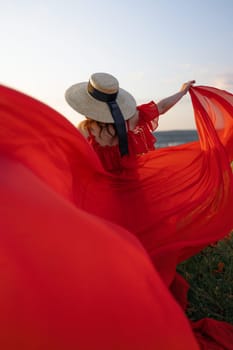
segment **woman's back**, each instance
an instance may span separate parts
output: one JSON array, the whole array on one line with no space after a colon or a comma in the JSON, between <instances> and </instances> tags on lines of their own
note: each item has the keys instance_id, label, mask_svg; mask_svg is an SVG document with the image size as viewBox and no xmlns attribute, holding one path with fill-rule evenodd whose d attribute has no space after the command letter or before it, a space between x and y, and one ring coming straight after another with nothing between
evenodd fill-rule
<instances>
[{"instance_id":1,"label":"woman's back","mask_svg":"<svg viewBox=\"0 0 233 350\"><path fill-rule=\"evenodd\" d=\"M138 156L154 149L154 145L156 140L152 133L158 127L158 118L159 114L157 106L154 102L151 102L137 107L137 112L135 116L126 121L126 126L129 150L129 154L122 157L120 153L118 142L118 138L113 124L101 123L97 123L96 121L88 119L80 123L78 127L79 130L92 146L98 155L104 167L108 171L119 171L129 162L130 162Z\"/></svg>"}]
</instances>

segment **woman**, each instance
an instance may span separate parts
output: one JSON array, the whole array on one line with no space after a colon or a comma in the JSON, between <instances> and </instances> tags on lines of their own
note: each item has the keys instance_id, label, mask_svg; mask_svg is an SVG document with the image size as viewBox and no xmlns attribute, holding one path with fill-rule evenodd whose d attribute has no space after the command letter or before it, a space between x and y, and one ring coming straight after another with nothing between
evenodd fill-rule
<instances>
[{"instance_id":1,"label":"woman","mask_svg":"<svg viewBox=\"0 0 233 350\"><path fill-rule=\"evenodd\" d=\"M90 83L88 95L86 88L89 83L83 83L84 87L69 95L69 103L75 104L78 93L84 100L81 113L96 121L98 115L111 117L106 122L115 124L117 134L116 145L98 145L102 149L113 150L119 146L118 157L121 167L120 171L105 171L96 153L79 131L64 118L55 111L36 100L10 89L0 86L0 151L11 159L16 159L39 178L54 192L65 199L63 209L58 212L59 217L71 212L75 214L75 206L84 213L92 214L106 224L109 229L107 234L110 238L119 233L110 231L114 223L126 229L139 239L163 281L172 291L174 296L184 305L186 300L184 290L186 286L181 279L176 279L176 268L177 264L195 254L207 245L224 237L233 228L233 181L230 163L233 159L233 94L210 87L189 87L200 141L184 145L148 151L140 148L139 152L131 153L130 129L133 133L145 130L141 127L130 126L127 134L127 120L135 115L136 105L120 88L116 99L116 89L112 90L109 98L109 90L100 92ZM198 335L198 340L207 348L232 349L233 327L220 322L207 320L195 325L195 331ZM138 118L156 120L159 114L155 103L150 103L138 109ZM95 247L98 241L89 240L85 235L85 221L81 227L76 226L78 236L82 226L82 238L88 241L88 245ZM123 263L120 271L125 277L125 270L135 274L134 269ZM124 242L134 237L122 235L121 247L128 255ZM52 224L52 216L49 211L41 217L42 223L45 218ZM101 254L103 264L108 264L104 250ZM41 192L37 191L36 202L41 203ZM33 226L30 214L25 220ZM108 244L114 246L114 240L109 239ZM96 255L94 249L87 256ZM3 205L7 212L12 207ZM95 98L107 99L104 103ZM25 191L21 185L22 199ZM92 121L90 131L94 135ZM109 132L114 135L114 130L110 127ZM96 108L89 108L93 102ZM96 116L89 113L96 110ZM99 229L93 221L93 228ZM86 257L86 250L80 257ZM91 92L96 98L89 97ZM114 166L120 164L114 161ZM125 284L119 286L124 289ZM110 248L106 245L106 251ZM142 270L147 268L143 265Z\"/></svg>"},{"instance_id":2,"label":"woman","mask_svg":"<svg viewBox=\"0 0 233 350\"><path fill-rule=\"evenodd\" d=\"M126 91L120 88L116 78L106 73L96 73L91 76L89 81L72 85L65 93L66 101L77 111L86 116L86 120L80 123L78 128L94 149L107 173L100 170L90 170L94 174L91 179L88 170L86 189L78 199L78 204L87 211L124 227L137 236L149 254L167 285L171 285L174 278L174 272L177 264L190 256L190 251L194 254L207 244L220 238L219 232L228 233L233 226L229 209L233 203L232 190L232 175L229 162L233 157L232 143L233 133L232 107L225 104L232 103L232 95L213 88L193 87L194 80L185 83L179 92L157 103L151 102L137 107L134 97ZM156 140L151 132L157 128L159 115L164 113L177 103L189 90L191 93L200 141L194 143L161 149L155 149L154 145ZM171 246L172 254L168 254L168 246ZM192 249L188 246L192 240ZM179 244L179 250L174 249Z\"/></svg>"},{"instance_id":3,"label":"woman","mask_svg":"<svg viewBox=\"0 0 233 350\"><path fill-rule=\"evenodd\" d=\"M176 104L189 90L196 81L193 80L183 84L180 91L173 95L160 101L156 104L152 102L136 107L136 103L134 97L123 89L119 88L119 83L115 77L106 73L95 73L90 78L89 83L79 83L72 86L67 90L65 96L68 104L78 112L84 115L87 119L79 124L78 129L94 148L100 159L105 169L109 171L116 171L121 169L124 165L123 156L127 155L131 158L147 152L153 150L156 140L152 133L157 127L159 115L163 114Z\"/></svg>"},{"instance_id":4,"label":"woman","mask_svg":"<svg viewBox=\"0 0 233 350\"><path fill-rule=\"evenodd\" d=\"M99 176L89 185L83 203L83 208L99 216L121 225L137 236L149 254L162 279L170 288L176 298L184 308L188 305L186 298L188 287L181 277L175 274L177 264L194 254L211 242L222 237L231 230L233 225L230 209L233 203L232 178L228 157L232 160L231 142L233 137L232 128L232 107L225 102L233 103L232 97L215 89L193 88L194 80L189 81L182 86L179 92L157 103L152 102L137 107L134 98L127 92L119 87L117 79L107 73L97 73L92 75L88 83L75 84L66 91L66 99L70 106L87 118L77 128L93 147L105 169L114 176ZM156 140L152 134L158 125L158 118L176 104L190 89L199 133L200 142L156 151L154 145ZM211 320L205 319L193 326L203 347L229 348L233 338L233 328L229 325ZM223 343L218 343L219 335ZM218 332L213 331L218 326Z\"/></svg>"}]
</instances>

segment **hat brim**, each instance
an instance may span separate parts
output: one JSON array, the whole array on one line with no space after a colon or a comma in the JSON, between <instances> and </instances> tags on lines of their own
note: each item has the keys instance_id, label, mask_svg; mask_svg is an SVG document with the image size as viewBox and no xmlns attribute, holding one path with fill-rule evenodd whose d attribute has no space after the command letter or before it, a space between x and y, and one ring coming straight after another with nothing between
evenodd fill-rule
<instances>
[{"instance_id":1,"label":"hat brim","mask_svg":"<svg viewBox=\"0 0 233 350\"><path fill-rule=\"evenodd\" d=\"M103 102L96 99L89 94L87 88L88 84L87 82L84 82L73 85L65 91L65 98L68 104L75 110L79 113L94 120L107 123L112 123L114 122L109 108L106 102ZM120 88L118 94L116 101L122 113L125 120L127 120L134 116L136 112L136 102L133 96L123 89Z\"/></svg>"}]
</instances>

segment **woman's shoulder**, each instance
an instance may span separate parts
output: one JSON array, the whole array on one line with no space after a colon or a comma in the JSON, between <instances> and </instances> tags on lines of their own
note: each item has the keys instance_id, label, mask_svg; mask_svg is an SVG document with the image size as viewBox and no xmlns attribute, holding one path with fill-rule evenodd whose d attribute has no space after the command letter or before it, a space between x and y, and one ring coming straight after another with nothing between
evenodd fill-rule
<instances>
[{"instance_id":1,"label":"woman's shoulder","mask_svg":"<svg viewBox=\"0 0 233 350\"><path fill-rule=\"evenodd\" d=\"M90 134L87 123L87 120L82 120L77 126L77 128L82 135L86 138L88 138Z\"/></svg>"},{"instance_id":2,"label":"woman's shoulder","mask_svg":"<svg viewBox=\"0 0 233 350\"><path fill-rule=\"evenodd\" d=\"M142 104L136 107L139 112L139 117L145 120L146 121L151 121L154 119L159 117L159 112L157 104L153 101L150 101L150 102Z\"/></svg>"},{"instance_id":3,"label":"woman's shoulder","mask_svg":"<svg viewBox=\"0 0 233 350\"><path fill-rule=\"evenodd\" d=\"M149 128L150 131L153 131L157 129L158 125L159 115L160 115L157 104L153 101L149 101L151 102L147 103L137 106L138 113L138 117L137 126L146 127L144 128Z\"/></svg>"},{"instance_id":4,"label":"woman's shoulder","mask_svg":"<svg viewBox=\"0 0 233 350\"><path fill-rule=\"evenodd\" d=\"M130 130L134 130L137 126L145 125L149 124L150 129L154 130L158 125L159 110L158 109L157 105L154 101L150 101L150 102L143 104L137 106L137 111L135 115L131 118L129 120L127 123ZM156 126L150 124L154 122L155 121L156 122Z\"/></svg>"}]
</instances>

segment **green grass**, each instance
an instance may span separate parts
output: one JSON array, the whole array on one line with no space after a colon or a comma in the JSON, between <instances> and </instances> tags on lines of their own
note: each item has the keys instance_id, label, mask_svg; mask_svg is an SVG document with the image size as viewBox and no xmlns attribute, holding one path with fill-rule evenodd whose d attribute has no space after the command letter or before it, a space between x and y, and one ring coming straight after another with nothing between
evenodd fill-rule
<instances>
[{"instance_id":1,"label":"green grass","mask_svg":"<svg viewBox=\"0 0 233 350\"><path fill-rule=\"evenodd\" d=\"M209 246L197 255L179 265L177 270L190 283L190 288L188 296L189 304L187 311L188 317L192 320L198 320L205 317L209 317L214 319L228 322L233 324L233 233L230 236L220 241L215 245Z\"/></svg>"}]
</instances>

